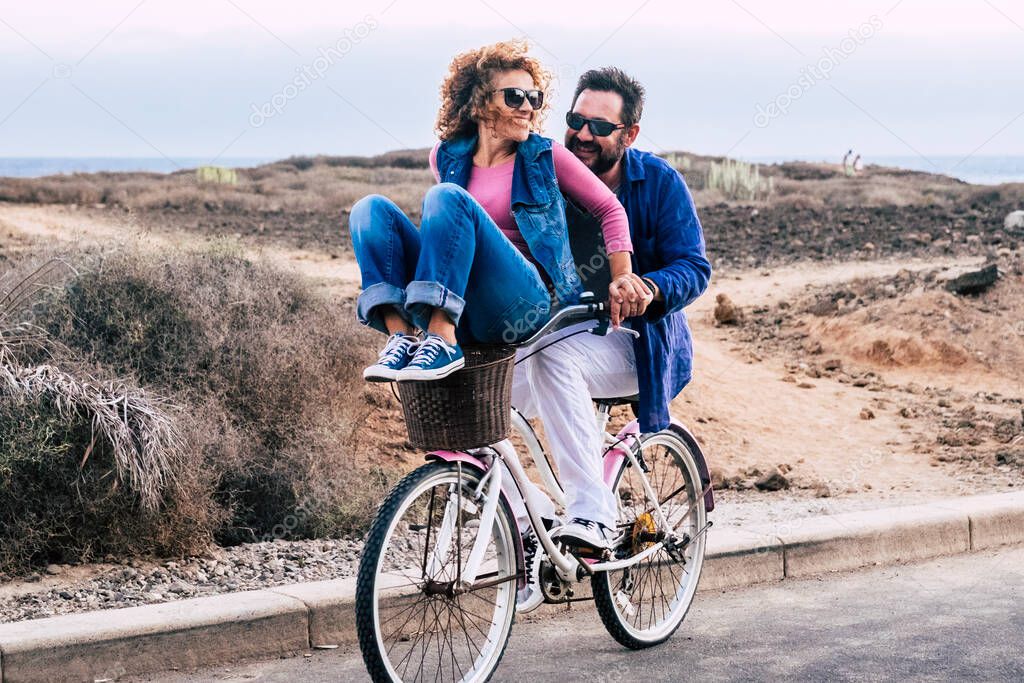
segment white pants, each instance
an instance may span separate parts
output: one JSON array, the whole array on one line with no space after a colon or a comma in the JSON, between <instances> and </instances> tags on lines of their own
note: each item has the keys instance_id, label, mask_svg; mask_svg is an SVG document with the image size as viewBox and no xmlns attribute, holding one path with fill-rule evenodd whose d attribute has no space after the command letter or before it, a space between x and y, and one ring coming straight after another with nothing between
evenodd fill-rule
<instances>
[{"instance_id":1,"label":"white pants","mask_svg":"<svg viewBox=\"0 0 1024 683\"><path fill-rule=\"evenodd\" d=\"M635 358L630 334L610 331L605 337L584 332L551 344L556 339L589 327L589 322L543 338L532 348L521 348L516 357L521 358L541 348L542 350L516 366L513 382L512 403L527 418L540 418L566 494L568 518L578 517L599 522L613 529L616 522L617 508L612 491L603 481L602 454L605 440L598 427L592 397L604 398L630 396L638 392ZM533 498L537 492L530 491L527 495ZM516 509L517 519L523 511Z\"/></svg>"}]
</instances>

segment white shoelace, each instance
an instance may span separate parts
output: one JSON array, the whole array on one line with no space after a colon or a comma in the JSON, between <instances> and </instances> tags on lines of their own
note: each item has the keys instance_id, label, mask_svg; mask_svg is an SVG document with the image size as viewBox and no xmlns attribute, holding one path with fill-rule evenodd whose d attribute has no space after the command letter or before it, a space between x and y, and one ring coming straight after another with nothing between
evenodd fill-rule
<instances>
[{"instance_id":1,"label":"white shoelace","mask_svg":"<svg viewBox=\"0 0 1024 683\"><path fill-rule=\"evenodd\" d=\"M393 335L389 340L386 346L380 353L378 359L379 364L398 362L407 351L407 349L416 343L403 336Z\"/></svg>"},{"instance_id":2,"label":"white shoelace","mask_svg":"<svg viewBox=\"0 0 1024 683\"><path fill-rule=\"evenodd\" d=\"M442 349L447 352L449 356L453 354L455 349L444 341L440 336L430 335L425 339L417 343L414 357L410 364L420 367L432 364Z\"/></svg>"}]
</instances>

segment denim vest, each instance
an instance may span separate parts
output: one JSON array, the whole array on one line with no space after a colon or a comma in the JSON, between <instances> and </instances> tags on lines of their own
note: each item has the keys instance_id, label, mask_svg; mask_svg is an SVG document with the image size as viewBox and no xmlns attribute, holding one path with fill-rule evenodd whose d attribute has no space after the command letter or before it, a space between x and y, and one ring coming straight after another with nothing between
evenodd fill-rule
<instances>
[{"instance_id":1,"label":"denim vest","mask_svg":"<svg viewBox=\"0 0 1024 683\"><path fill-rule=\"evenodd\" d=\"M553 283L556 298L561 305L570 305L578 302L583 289L570 248L566 223L564 200L558 186L551 149L552 140L531 132L528 139L518 145L513 174L511 194L512 215L534 258L545 270ZM477 136L443 142L439 147L436 158L439 181L454 183L465 189L469 181Z\"/></svg>"}]
</instances>

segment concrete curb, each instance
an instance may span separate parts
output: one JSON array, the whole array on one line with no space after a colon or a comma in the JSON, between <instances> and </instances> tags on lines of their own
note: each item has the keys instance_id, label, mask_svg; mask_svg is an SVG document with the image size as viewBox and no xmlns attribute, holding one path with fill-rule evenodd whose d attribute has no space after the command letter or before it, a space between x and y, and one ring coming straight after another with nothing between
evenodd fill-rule
<instances>
[{"instance_id":1,"label":"concrete curb","mask_svg":"<svg viewBox=\"0 0 1024 683\"><path fill-rule=\"evenodd\" d=\"M0 682L15 683L94 681L180 668L191 668L291 653L322 645L355 642L354 579L300 584L147 606L70 615L0 625ZM930 504L793 520L788 523L742 529L712 529L700 590L720 590L862 567L912 561L1024 542L1024 492L979 496Z\"/></svg>"}]
</instances>

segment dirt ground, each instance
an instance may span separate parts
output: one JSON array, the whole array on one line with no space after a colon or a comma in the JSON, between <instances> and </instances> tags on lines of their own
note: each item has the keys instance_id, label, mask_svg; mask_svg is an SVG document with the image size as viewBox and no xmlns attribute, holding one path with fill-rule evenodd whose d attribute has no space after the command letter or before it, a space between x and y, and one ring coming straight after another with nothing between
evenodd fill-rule
<instances>
[{"instance_id":1,"label":"dirt ground","mask_svg":"<svg viewBox=\"0 0 1024 683\"><path fill-rule=\"evenodd\" d=\"M948 274L983 263L982 256L933 254L834 262L812 261L752 269L719 269L708 292L688 309L696 343L695 380L672 405L673 412L694 430L708 453L717 487L740 491L787 488L796 496L868 498L889 501L963 495L1024 485L1024 438L1021 434L1021 398L1024 394L1024 282L1020 274L1021 252L1003 246L999 254L1003 277L991 291L980 297L961 297L945 291L939 283ZM112 220L106 215L63 207L0 204L0 232L8 252L39 243L86 242L109 245L121 240L138 240L153 247L195 244L196 236L189 232L149 229L135 221ZM336 296L352 297L358 290L358 270L350 256L331 257L331 252L263 244L245 250L311 276ZM368 386L358 399L366 405L366 426L380 435L377 462L403 469L419 460L406 441L398 403L384 386ZM720 325L715 320L716 299L724 293L739 310L738 324Z\"/></svg>"},{"instance_id":2,"label":"dirt ground","mask_svg":"<svg viewBox=\"0 0 1024 683\"><path fill-rule=\"evenodd\" d=\"M782 249L773 265L719 267L707 293L687 310L695 338L695 379L673 403L671 411L694 431L708 455L720 505L714 517L718 526L783 523L792 518L921 502L1024 487L1024 253L1017 246L965 243L960 250L916 248L900 255L880 256L860 251L860 258L834 262L815 254L791 264L792 249ZM65 206L0 205L0 259L47 244L55 249L132 242L151 249L194 246L220 238L124 218L112 212L78 210ZM351 255L332 249L302 249L277 242L254 245L244 240L241 248L252 257L265 258L309 276L335 297L355 297L360 275ZM399 471L413 468L423 456L407 443L400 406L386 386L368 384L356 400L364 407L365 428L378 436L374 452L357 455ZM114 569L99 564L61 568L61 574L0 586L0 602L48 590L77 590ZM993 288L975 297L948 292L943 285L951 276L995 258L1002 276ZM616 421L628 420L628 407L617 408Z\"/></svg>"},{"instance_id":3,"label":"dirt ground","mask_svg":"<svg viewBox=\"0 0 1024 683\"><path fill-rule=\"evenodd\" d=\"M793 266L720 278L690 310L696 341L696 379L673 404L675 412L692 425L719 470L720 484L743 490L779 468L792 486L810 489L822 496L852 494L897 498L929 491L939 497L991 491L1024 484L1024 439L1021 428L1024 369L1024 329L1020 325L1024 294L1018 252L999 283L981 298L961 297L924 283L924 272L953 272L979 264L978 259L900 260ZM743 318L737 325L715 325L714 311L719 294L727 295ZM822 307L820 300L837 291L849 296L845 311ZM885 288L884 298L865 301L848 291ZM890 281L903 282L899 290Z\"/></svg>"}]
</instances>

